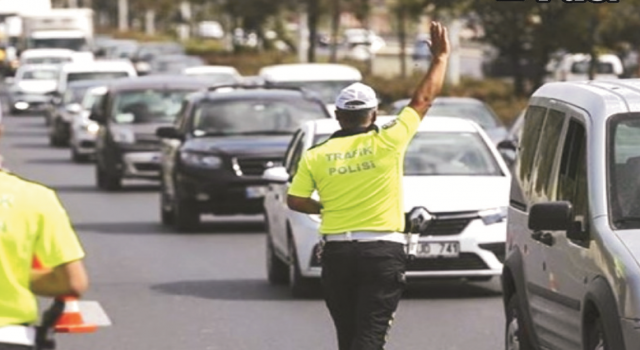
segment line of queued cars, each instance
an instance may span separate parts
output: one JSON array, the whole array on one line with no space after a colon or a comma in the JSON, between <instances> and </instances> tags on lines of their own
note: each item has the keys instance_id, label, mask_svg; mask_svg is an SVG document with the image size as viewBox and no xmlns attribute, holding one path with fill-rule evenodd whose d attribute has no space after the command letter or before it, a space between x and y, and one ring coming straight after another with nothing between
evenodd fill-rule
<instances>
[{"instance_id":1,"label":"line of queued cars","mask_svg":"<svg viewBox=\"0 0 640 350\"><path fill-rule=\"evenodd\" d=\"M327 139L338 127L334 114L333 98L346 86L362 80L361 72L349 66L332 64L286 64L264 67L256 77L243 77L232 67L210 66L193 59L175 60L183 53L173 44L161 49L155 44L134 50L130 41L119 51L112 47L108 51L123 57L93 58L55 64L50 62L20 67L26 72L36 71L53 89L45 94L51 99L43 108L51 143L55 147L69 146L72 159L77 162L94 161L96 187L105 191L116 191L126 187L129 178L160 182L158 207L160 222L181 232L199 229L203 215L264 214L267 231L266 248L269 280L276 284L289 283L293 296L303 296L317 288L321 268L317 258L319 217L292 212L286 205L286 191L302 154L309 148ZM478 100L441 97L434 104L405 157L405 210L422 205L435 217L433 223L420 240L422 254L410 266L409 278L462 278L474 281L485 281L501 274L506 236L506 211L512 174L496 146L509 133L488 106ZM394 103L388 116L379 118L378 123L388 122L407 104L408 99ZM27 86L18 73L14 86Z\"/></svg>"}]
</instances>

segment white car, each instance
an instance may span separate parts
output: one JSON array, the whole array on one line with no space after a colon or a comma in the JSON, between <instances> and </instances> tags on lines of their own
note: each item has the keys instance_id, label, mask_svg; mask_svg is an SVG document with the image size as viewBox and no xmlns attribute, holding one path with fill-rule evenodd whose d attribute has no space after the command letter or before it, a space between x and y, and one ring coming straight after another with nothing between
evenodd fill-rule
<instances>
[{"instance_id":1,"label":"white car","mask_svg":"<svg viewBox=\"0 0 640 350\"><path fill-rule=\"evenodd\" d=\"M282 64L263 67L257 75L267 84L275 86L282 86L304 88L317 94L320 99L324 102L330 114L334 116L335 108L334 101L339 92L346 87L356 82L361 82L363 78L361 72L357 69L348 65L324 63L301 63L297 64Z\"/></svg>"},{"instance_id":2,"label":"white car","mask_svg":"<svg viewBox=\"0 0 640 350\"><path fill-rule=\"evenodd\" d=\"M42 64L30 64L21 66L16 73L9 91L11 101L10 108L13 114L28 112L34 113L43 112L51 97L46 94L56 90L60 67L56 65Z\"/></svg>"},{"instance_id":3,"label":"white car","mask_svg":"<svg viewBox=\"0 0 640 350\"><path fill-rule=\"evenodd\" d=\"M95 154L95 144L99 127L98 123L89 119L89 116L94 106L101 101L108 91L106 86L99 86L87 90L79 106L82 112L74 114L71 126L70 141L71 157L74 162L82 162L86 161Z\"/></svg>"},{"instance_id":4,"label":"white car","mask_svg":"<svg viewBox=\"0 0 640 350\"><path fill-rule=\"evenodd\" d=\"M99 61L76 63L68 63L63 65L61 69L61 73L58 81L57 90L61 95L66 89L68 84L73 81L90 80L102 80L132 77L136 77L137 73L133 64L127 60L99 60Z\"/></svg>"},{"instance_id":5,"label":"white car","mask_svg":"<svg viewBox=\"0 0 640 350\"><path fill-rule=\"evenodd\" d=\"M214 84L234 84L242 82L242 77L235 67L230 66L216 65L208 65L204 66L188 67L183 70L184 75L192 76L203 79Z\"/></svg>"},{"instance_id":6,"label":"white car","mask_svg":"<svg viewBox=\"0 0 640 350\"><path fill-rule=\"evenodd\" d=\"M411 279L447 277L482 281L501 275L506 235L506 214L508 205L511 176L506 164L489 138L479 125L469 120L443 117L430 117L423 120L417 134L411 142L405 156L404 179L404 206L407 213L414 207L425 207L435 218L428 227L428 232L420 237L421 251L425 252L408 264L407 277ZM305 150L325 140L340 127L335 119L309 122L295 134L285 155L284 166L267 169L263 176L270 184L264 200L267 235L266 241L268 278L273 284L289 283L293 296L303 296L311 290L321 275L320 261L315 253L320 243L319 233L320 217L291 211L285 203L290 178L295 174L297 164ZM388 123L394 117L378 117L378 124Z\"/></svg>"}]
</instances>

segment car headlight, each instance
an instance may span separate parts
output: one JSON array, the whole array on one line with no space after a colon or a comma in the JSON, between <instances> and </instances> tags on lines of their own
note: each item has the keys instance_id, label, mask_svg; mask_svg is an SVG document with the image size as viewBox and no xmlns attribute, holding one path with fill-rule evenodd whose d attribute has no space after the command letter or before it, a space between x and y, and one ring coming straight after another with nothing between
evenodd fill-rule
<instances>
[{"instance_id":1,"label":"car headlight","mask_svg":"<svg viewBox=\"0 0 640 350\"><path fill-rule=\"evenodd\" d=\"M118 143L122 143L131 144L135 143L135 136L133 132L126 130L119 130L113 132L113 138L114 142Z\"/></svg>"},{"instance_id":2,"label":"car headlight","mask_svg":"<svg viewBox=\"0 0 640 350\"><path fill-rule=\"evenodd\" d=\"M221 158L213 155L194 153L186 152L180 153L180 160L185 164L192 166L207 168L220 168L222 164Z\"/></svg>"},{"instance_id":3,"label":"car headlight","mask_svg":"<svg viewBox=\"0 0 640 350\"><path fill-rule=\"evenodd\" d=\"M489 225L502 222L502 221L506 220L507 216L507 207L499 207L501 208L496 208L480 211L478 214L482 220L485 225Z\"/></svg>"},{"instance_id":4,"label":"car headlight","mask_svg":"<svg viewBox=\"0 0 640 350\"><path fill-rule=\"evenodd\" d=\"M17 101L14 105L14 108L18 110L25 110L29 108L29 103L22 101L18 102Z\"/></svg>"},{"instance_id":5,"label":"car headlight","mask_svg":"<svg viewBox=\"0 0 640 350\"><path fill-rule=\"evenodd\" d=\"M99 129L99 125L97 123L93 122L92 122L84 125L85 130L90 133L96 135Z\"/></svg>"}]
</instances>

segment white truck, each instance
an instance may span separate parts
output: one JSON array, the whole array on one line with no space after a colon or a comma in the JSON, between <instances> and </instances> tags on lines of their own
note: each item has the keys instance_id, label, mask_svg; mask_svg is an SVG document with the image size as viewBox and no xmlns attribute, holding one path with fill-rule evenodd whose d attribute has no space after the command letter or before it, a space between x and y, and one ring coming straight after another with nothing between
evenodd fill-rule
<instances>
[{"instance_id":1,"label":"white truck","mask_svg":"<svg viewBox=\"0 0 640 350\"><path fill-rule=\"evenodd\" d=\"M94 30L93 21L94 14L93 10L84 8L64 9L56 9L58 8L45 11L32 11L21 15L23 24L21 49L51 48L68 49L75 51L90 51L93 43Z\"/></svg>"},{"instance_id":2,"label":"white truck","mask_svg":"<svg viewBox=\"0 0 640 350\"><path fill-rule=\"evenodd\" d=\"M36 11L48 11L52 9L52 5L51 0L31 0L27 1L5 0L0 0L0 36L4 42L15 44L22 34L22 20L20 16L25 13Z\"/></svg>"}]
</instances>

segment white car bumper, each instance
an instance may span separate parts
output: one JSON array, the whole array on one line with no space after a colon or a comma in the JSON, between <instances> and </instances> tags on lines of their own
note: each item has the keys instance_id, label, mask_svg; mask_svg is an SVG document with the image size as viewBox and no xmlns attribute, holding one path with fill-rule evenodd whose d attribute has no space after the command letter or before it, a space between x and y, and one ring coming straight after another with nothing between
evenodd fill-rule
<instances>
[{"instance_id":1,"label":"white car bumper","mask_svg":"<svg viewBox=\"0 0 640 350\"><path fill-rule=\"evenodd\" d=\"M442 257L416 258L408 263L406 276L411 279L492 277L501 275L506 236L506 220L486 226L480 218L469 220L461 233L449 235L436 235L420 237L419 243L432 243L455 242L459 243L459 254L455 257ZM291 219L300 266L301 273L304 277L317 278L321 276L320 262L315 256L316 245L321 241L318 233L319 223L304 214L295 214Z\"/></svg>"}]
</instances>

